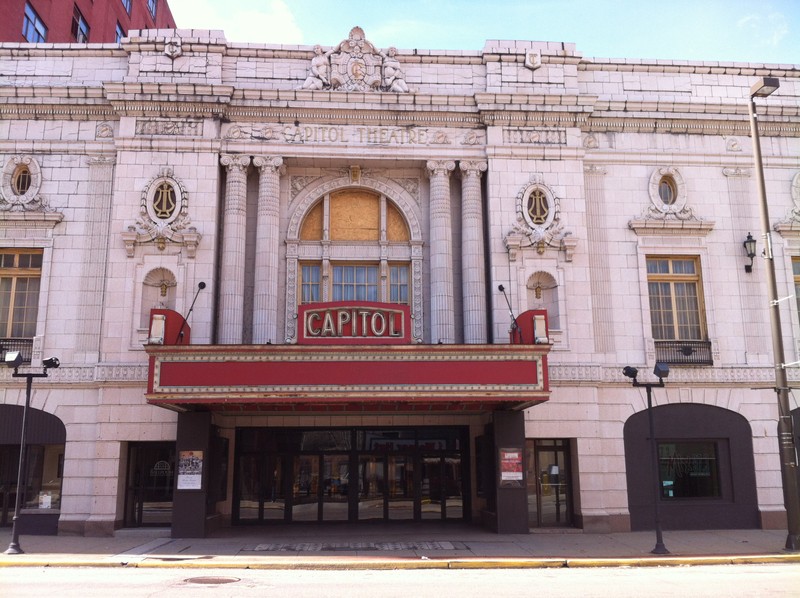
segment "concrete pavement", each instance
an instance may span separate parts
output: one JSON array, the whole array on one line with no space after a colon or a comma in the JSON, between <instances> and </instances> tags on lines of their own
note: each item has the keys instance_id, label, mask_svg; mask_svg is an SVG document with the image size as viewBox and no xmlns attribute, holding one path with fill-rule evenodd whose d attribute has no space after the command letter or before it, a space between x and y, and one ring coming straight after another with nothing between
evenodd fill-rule
<instances>
[{"instance_id":1,"label":"concrete pavement","mask_svg":"<svg viewBox=\"0 0 800 598\"><path fill-rule=\"evenodd\" d=\"M754 563L800 563L800 553L788 553L783 550L786 538L786 531L753 530L664 531L664 543L671 554L658 557L650 554L656 542L654 532L591 534L575 530L562 530L514 535L498 535L475 526L456 524L413 524L305 525L247 528L227 528L203 539L171 539L168 529L141 528L117 531L113 537L47 536L20 536L20 545L26 554L14 555L0 554L0 567L160 567L236 569L389 569L412 568L496 568L650 566ZM3 528L0 532L0 549L5 550L10 540L10 528Z\"/></svg>"}]
</instances>

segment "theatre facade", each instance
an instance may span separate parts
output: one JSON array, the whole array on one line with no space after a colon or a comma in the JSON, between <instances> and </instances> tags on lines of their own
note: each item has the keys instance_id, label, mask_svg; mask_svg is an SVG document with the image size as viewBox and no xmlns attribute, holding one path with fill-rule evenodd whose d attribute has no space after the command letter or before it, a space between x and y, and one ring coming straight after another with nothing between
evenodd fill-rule
<instances>
[{"instance_id":1,"label":"theatre facade","mask_svg":"<svg viewBox=\"0 0 800 598\"><path fill-rule=\"evenodd\" d=\"M34 380L29 410L24 379L0 370L0 524L9 526L17 499L22 501L23 533L111 534L124 527L169 526L174 537L202 537L221 527L326 522L471 522L502 533L526 533L532 528L578 528L591 532L651 529L657 499L665 529L785 527L766 283L760 259L751 267L742 245L749 232L761 243L747 108L750 86L759 77L779 77L780 90L758 104L780 294L792 295L800 282L800 73L797 66L583 57L570 43L489 40L481 51L404 50L375 44L359 26L308 46L229 43L220 30L135 30L119 45L0 44L0 344L3 356L19 350L28 362L19 371L42 372L41 359L57 355L62 366ZM668 365L670 374L654 392L655 443L650 442L646 392L621 374L630 365L647 381L656 362ZM787 361L799 360L800 320L795 300L782 302ZM28 426L24 494L16 481L23 413Z\"/></svg>"}]
</instances>

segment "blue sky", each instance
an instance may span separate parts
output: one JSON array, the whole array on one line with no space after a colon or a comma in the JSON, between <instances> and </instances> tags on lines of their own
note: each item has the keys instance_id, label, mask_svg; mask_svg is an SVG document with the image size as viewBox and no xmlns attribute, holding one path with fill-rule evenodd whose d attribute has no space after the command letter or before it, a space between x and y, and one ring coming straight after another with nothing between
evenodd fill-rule
<instances>
[{"instance_id":1,"label":"blue sky","mask_svg":"<svg viewBox=\"0 0 800 598\"><path fill-rule=\"evenodd\" d=\"M398 0L394 2L346 0L168 0L179 28L223 29L229 41L274 44L334 45L346 38L351 28L357 25L363 28L367 38L381 48L393 46L403 49L481 50L486 39L505 39L571 42L584 57L735 61L762 63L800 64L800 0L475 0Z\"/></svg>"}]
</instances>

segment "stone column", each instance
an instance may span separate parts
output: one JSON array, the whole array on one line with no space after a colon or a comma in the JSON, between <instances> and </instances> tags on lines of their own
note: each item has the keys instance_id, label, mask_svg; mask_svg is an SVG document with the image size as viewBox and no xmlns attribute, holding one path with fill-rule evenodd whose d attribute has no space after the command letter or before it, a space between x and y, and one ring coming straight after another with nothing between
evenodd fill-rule
<instances>
[{"instance_id":1,"label":"stone column","mask_svg":"<svg viewBox=\"0 0 800 598\"><path fill-rule=\"evenodd\" d=\"M454 161L428 161L427 166L430 182L430 275L431 285L430 289L431 305L431 343L453 343L455 339L453 286L452 231L450 196L450 174L455 168Z\"/></svg>"},{"instance_id":2,"label":"stone column","mask_svg":"<svg viewBox=\"0 0 800 598\"><path fill-rule=\"evenodd\" d=\"M588 255L591 275L590 284L592 295L592 319L594 339L594 352L599 353L612 353L616 350L615 345L614 307L612 301L614 284L609 262L609 258L613 245L609 242L608 229L604 216L604 207L608 205L605 193L604 179L606 172L605 167L587 164L584 168L584 178L587 212Z\"/></svg>"},{"instance_id":3,"label":"stone column","mask_svg":"<svg viewBox=\"0 0 800 598\"><path fill-rule=\"evenodd\" d=\"M87 197L89 208L87 212L88 235L86 235L85 254L82 262L80 279L82 283L79 316L77 324L76 341L77 358L85 364L99 361L103 292L106 282L106 270L111 213L113 198L113 180L115 161L114 156L90 156L87 161L89 169L89 189Z\"/></svg>"},{"instance_id":4,"label":"stone column","mask_svg":"<svg viewBox=\"0 0 800 598\"><path fill-rule=\"evenodd\" d=\"M461 161L459 165L462 176L462 279L464 332L464 343L487 343L487 336L484 231L481 185L481 174L487 170L487 162L469 161Z\"/></svg>"},{"instance_id":5,"label":"stone column","mask_svg":"<svg viewBox=\"0 0 800 598\"><path fill-rule=\"evenodd\" d=\"M218 338L220 344L241 344L243 334L243 312L245 277L246 198L247 185L246 172L251 159L247 155L221 155L221 162L228 172L224 199L220 288L220 322Z\"/></svg>"},{"instance_id":6,"label":"stone column","mask_svg":"<svg viewBox=\"0 0 800 598\"><path fill-rule=\"evenodd\" d=\"M252 340L254 344L263 344L277 341L278 279L279 257L279 206L280 176L285 170L282 157L266 156L255 156L252 162L259 170L259 178L256 243L253 312L253 327Z\"/></svg>"}]
</instances>

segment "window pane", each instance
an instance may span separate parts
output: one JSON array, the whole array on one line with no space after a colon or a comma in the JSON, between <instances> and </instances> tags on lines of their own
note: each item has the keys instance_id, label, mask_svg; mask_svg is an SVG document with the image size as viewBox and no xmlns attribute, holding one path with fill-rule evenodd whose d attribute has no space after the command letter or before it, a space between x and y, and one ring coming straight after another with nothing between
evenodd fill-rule
<instances>
[{"instance_id":1,"label":"window pane","mask_svg":"<svg viewBox=\"0 0 800 598\"><path fill-rule=\"evenodd\" d=\"M36 335L42 256L40 251L22 250L18 252L6 250L0 257L0 313L0 336L19 338L30 338Z\"/></svg>"},{"instance_id":2,"label":"window pane","mask_svg":"<svg viewBox=\"0 0 800 598\"><path fill-rule=\"evenodd\" d=\"M652 332L654 340L705 340L705 333L700 292L698 260L686 258L647 258L649 302L651 313Z\"/></svg>"},{"instance_id":3,"label":"window pane","mask_svg":"<svg viewBox=\"0 0 800 598\"><path fill-rule=\"evenodd\" d=\"M303 265L301 271L302 281L301 286L302 292L301 303L307 303L316 302L320 301L320 265Z\"/></svg>"},{"instance_id":4,"label":"window pane","mask_svg":"<svg viewBox=\"0 0 800 598\"><path fill-rule=\"evenodd\" d=\"M661 498L671 499L688 498L708 498L721 496L719 477L716 442L710 441L687 441L685 442L662 443L658 445Z\"/></svg>"}]
</instances>

